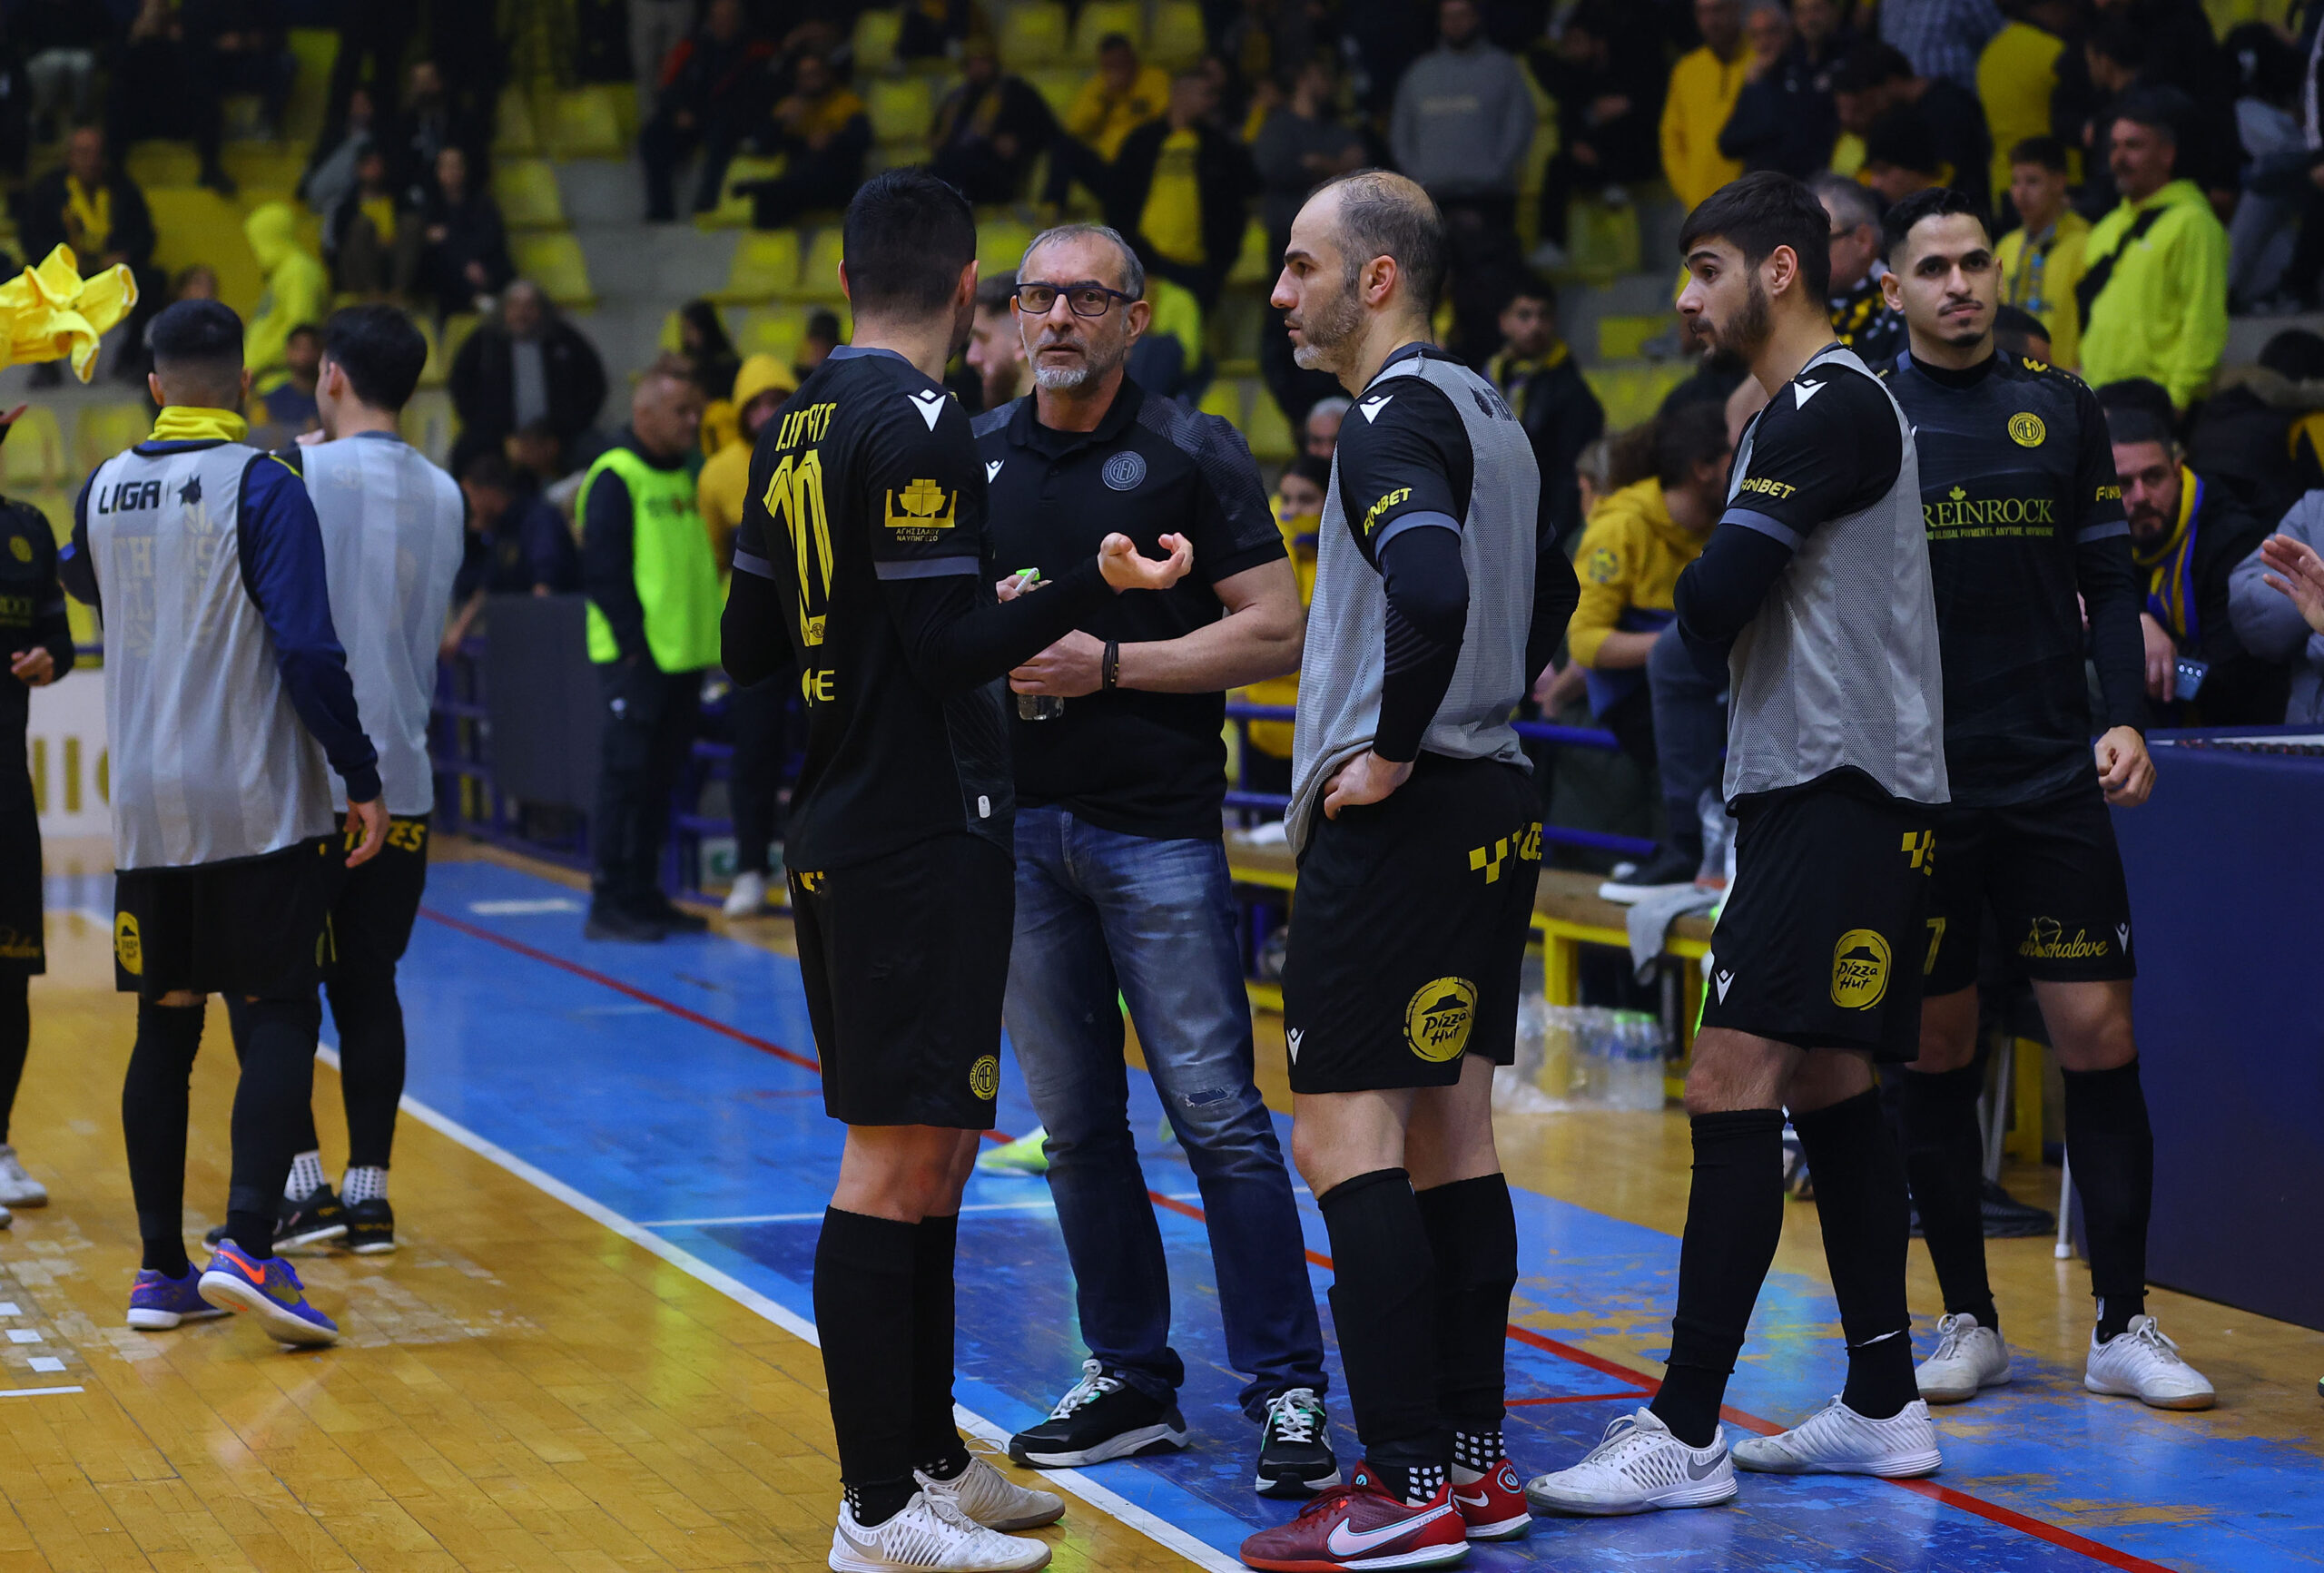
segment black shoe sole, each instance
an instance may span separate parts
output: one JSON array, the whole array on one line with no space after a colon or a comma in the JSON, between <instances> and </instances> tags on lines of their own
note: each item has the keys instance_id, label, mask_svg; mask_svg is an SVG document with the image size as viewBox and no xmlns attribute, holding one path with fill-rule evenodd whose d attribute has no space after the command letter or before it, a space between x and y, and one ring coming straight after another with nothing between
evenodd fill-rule
<instances>
[{"instance_id":1,"label":"black shoe sole","mask_svg":"<svg viewBox=\"0 0 2324 1573\"><path fill-rule=\"evenodd\" d=\"M1176 1426L1164 1421L1118 1433L1084 1450L1060 1450L1022 1447L1020 1438L1012 1438L1009 1455L1019 1464L1036 1469L1077 1468L1148 1453L1180 1450L1185 1447L1189 1434L1181 1421Z\"/></svg>"},{"instance_id":2,"label":"black shoe sole","mask_svg":"<svg viewBox=\"0 0 2324 1573\"><path fill-rule=\"evenodd\" d=\"M1297 1499L1313 1496L1341 1484L1344 1478L1334 1462L1326 1474L1304 1476L1294 1472L1266 1473L1264 1465L1254 1480L1253 1490L1259 1496L1278 1499Z\"/></svg>"}]
</instances>

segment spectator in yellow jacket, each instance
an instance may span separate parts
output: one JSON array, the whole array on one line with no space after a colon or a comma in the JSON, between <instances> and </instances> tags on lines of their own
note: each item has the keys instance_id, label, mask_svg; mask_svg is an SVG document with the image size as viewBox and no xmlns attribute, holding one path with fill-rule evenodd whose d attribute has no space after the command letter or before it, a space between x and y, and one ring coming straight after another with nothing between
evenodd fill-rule
<instances>
[{"instance_id":1,"label":"spectator in yellow jacket","mask_svg":"<svg viewBox=\"0 0 2324 1573\"><path fill-rule=\"evenodd\" d=\"M1664 174L1683 207L1689 210L1744 172L1742 162L1722 156L1717 144L1747 78L1751 58L1743 43L1740 0L1695 0L1694 14L1704 44L1680 58L1672 69L1659 127Z\"/></svg>"},{"instance_id":2,"label":"spectator in yellow jacket","mask_svg":"<svg viewBox=\"0 0 2324 1573\"><path fill-rule=\"evenodd\" d=\"M2049 333L2053 363L2073 370L2080 365L2080 314L2074 290L2084 270L2090 223L2068 204L2068 152L2062 140L2046 134L2022 139L2010 149L2008 194L2022 223L1996 245L2003 304L2020 307L2039 320Z\"/></svg>"},{"instance_id":3,"label":"spectator in yellow jacket","mask_svg":"<svg viewBox=\"0 0 2324 1573\"><path fill-rule=\"evenodd\" d=\"M1078 92L1062 120L1067 133L1089 145L1101 158L1110 162L1117 155L1124 138L1138 126L1160 117L1168 107L1171 87L1169 75L1159 66L1142 64L1132 40L1116 33L1099 42L1098 71Z\"/></svg>"},{"instance_id":4,"label":"spectator in yellow jacket","mask_svg":"<svg viewBox=\"0 0 2324 1573\"><path fill-rule=\"evenodd\" d=\"M1313 601L1321 520L1331 475L1331 459L1305 454L1294 460L1283 475L1273 504L1275 518L1295 574L1303 608ZM1244 762L1246 790L1289 793L1294 727L1290 722L1256 721L1249 723L1247 750ZM1297 672L1239 689L1236 698L1249 703L1295 707L1299 693Z\"/></svg>"},{"instance_id":5,"label":"spectator in yellow jacket","mask_svg":"<svg viewBox=\"0 0 2324 1573\"><path fill-rule=\"evenodd\" d=\"M2062 0L2034 0L2028 15L2008 21L1984 45L1976 64L1976 89L1994 152L1990 173L1993 190L2001 190L2010 182L2013 149L2027 139L2049 134L2052 125L2051 102L2059 81L2058 63L2066 44L2057 27L2072 28L2073 10Z\"/></svg>"},{"instance_id":6,"label":"spectator in yellow jacket","mask_svg":"<svg viewBox=\"0 0 2324 1573\"><path fill-rule=\"evenodd\" d=\"M2111 123L2110 168L2122 202L2094 226L2086 244L2086 269L2077 289L2083 308L2082 372L2093 387L2140 377L2161 383L2180 412L2208 389L2224 349L2228 329L2228 239L2203 191L2193 181L2174 178L2180 127L2187 123L2193 107L2182 94L2168 87L2135 90L2122 98Z\"/></svg>"},{"instance_id":7,"label":"spectator in yellow jacket","mask_svg":"<svg viewBox=\"0 0 2324 1573\"><path fill-rule=\"evenodd\" d=\"M725 444L705 461L697 477L697 502L722 575L731 567L733 542L747 500L749 470L760 428L793 391L792 377L777 357L761 352L745 359L737 372L732 393L740 439Z\"/></svg>"},{"instance_id":8,"label":"spectator in yellow jacket","mask_svg":"<svg viewBox=\"0 0 2324 1573\"><path fill-rule=\"evenodd\" d=\"M256 393L270 393L289 379L288 346L292 330L303 324L320 323L330 314L330 292L328 271L319 258L300 246L296 211L288 202L273 202L259 206L244 220L245 237L264 277L264 290L247 328L244 354Z\"/></svg>"}]
</instances>

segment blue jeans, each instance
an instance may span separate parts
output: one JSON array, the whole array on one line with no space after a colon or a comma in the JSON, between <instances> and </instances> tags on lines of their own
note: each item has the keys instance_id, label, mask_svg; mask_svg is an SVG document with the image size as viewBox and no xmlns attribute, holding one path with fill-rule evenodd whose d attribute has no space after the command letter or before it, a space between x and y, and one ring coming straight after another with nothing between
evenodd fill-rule
<instances>
[{"instance_id":1,"label":"blue jeans","mask_svg":"<svg viewBox=\"0 0 2324 1573\"><path fill-rule=\"evenodd\" d=\"M1254 1081L1253 1040L1226 860L1217 840L1156 840L1102 830L1056 808L1029 808L1017 815L1017 907L1005 1020L1036 1109L1048 1133L1049 1179L1076 1281L1082 1339L1110 1373L1161 1401L1171 1402L1186 1371L1169 1341L1170 1299L1166 1257L1128 1120L1124 1029L1116 993L1125 999L1159 1095L1203 1194L1230 1364L1250 1377L1238 1396L1246 1413L1259 1419L1268 1400L1292 1387L1326 1388L1320 1331L1291 1184L1269 1115Z\"/></svg>"},{"instance_id":2,"label":"blue jeans","mask_svg":"<svg viewBox=\"0 0 2324 1573\"><path fill-rule=\"evenodd\" d=\"M1683 643L1675 622L1663 631L1649 652L1646 667L1650 693L1654 741L1669 824L1675 830L1696 822L1701 791L1720 790L1727 734L1725 695L1729 683L1726 670L1706 673Z\"/></svg>"}]
</instances>

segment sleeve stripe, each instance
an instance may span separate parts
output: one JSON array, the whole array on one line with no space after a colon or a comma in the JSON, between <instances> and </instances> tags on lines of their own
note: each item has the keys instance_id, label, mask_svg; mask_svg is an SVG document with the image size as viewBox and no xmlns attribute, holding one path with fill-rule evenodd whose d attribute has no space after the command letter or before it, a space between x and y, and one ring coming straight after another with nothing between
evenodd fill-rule
<instances>
[{"instance_id":1,"label":"sleeve stripe","mask_svg":"<svg viewBox=\"0 0 2324 1573\"><path fill-rule=\"evenodd\" d=\"M1720 518L1720 525L1734 525L1767 536L1796 552L1803 543L1803 536L1787 526L1770 516L1750 509L1730 506Z\"/></svg>"},{"instance_id":2,"label":"sleeve stripe","mask_svg":"<svg viewBox=\"0 0 2324 1573\"><path fill-rule=\"evenodd\" d=\"M1406 530L1414 527L1439 527L1452 531L1457 536L1461 530L1461 524L1447 514L1432 510L1403 514L1380 529L1372 545L1374 555L1384 549L1387 544Z\"/></svg>"},{"instance_id":3,"label":"sleeve stripe","mask_svg":"<svg viewBox=\"0 0 2324 1573\"><path fill-rule=\"evenodd\" d=\"M881 581L911 580L966 575L973 575L981 573L981 559L972 555L874 562L875 575Z\"/></svg>"},{"instance_id":4,"label":"sleeve stripe","mask_svg":"<svg viewBox=\"0 0 2324 1573\"><path fill-rule=\"evenodd\" d=\"M737 548L733 555L733 565L735 571L771 580L774 577L772 563L769 559L749 554Z\"/></svg>"},{"instance_id":5,"label":"sleeve stripe","mask_svg":"<svg viewBox=\"0 0 2324 1573\"><path fill-rule=\"evenodd\" d=\"M2119 519L2087 526L2077 532L2074 538L2076 545L2084 545L2130 534L2130 529L2126 520Z\"/></svg>"}]
</instances>

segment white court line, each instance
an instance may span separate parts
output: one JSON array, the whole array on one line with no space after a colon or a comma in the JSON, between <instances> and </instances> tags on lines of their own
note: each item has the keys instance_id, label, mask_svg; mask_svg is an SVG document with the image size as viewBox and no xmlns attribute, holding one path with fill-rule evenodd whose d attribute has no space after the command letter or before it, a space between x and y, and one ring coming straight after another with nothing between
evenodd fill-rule
<instances>
[{"instance_id":1,"label":"white court line","mask_svg":"<svg viewBox=\"0 0 2324 1573\"><path fill-rule=\"evenodd\" d=\"M646 1229L712 1226L768 1223L794 1223L820 1221L826 1215L823 1211L648 1221L638 1225ZM962 1214L1021 1211L1054 1211L1054 1203L1048 1200L1012 1203L964 1204L960 1210Z\"/></svg>"},{"instance_id":2,"label":"white court line","mask_svg":"<svg viewBox=\"0 0 2324 1573\"><path fill-rule=\"evenodd\" d=\"M0 1391L0 1399L30 1397L49 1394L71 1394L83 1392L84 1389L78 1385Z\"/></svg>"},{"instance_id":3,"label":"white court line","mask_svg":"<svg viewBox=\"0 0 2324 1573\"><path fill-rule=\"evenodd\" d=\"M821 1347L815 1326L778 1303L655 1234L407 1094L399 1105L403 1112L721 1293L810 1345ZM1243 1565L1147 1509L1099 1485L1077 1470L1042 1470L1042 1483L1059 1487L1210 1573L1244 1573ZM956 1404L955 1420L970 1434L1004 1450L1009 1434L984 1418ZM318 1056L336 1069L340 1057L335 1049L319 1047ZM79 1389L28 1390L62 1392Z\"/></svg>"}]
</instances>

